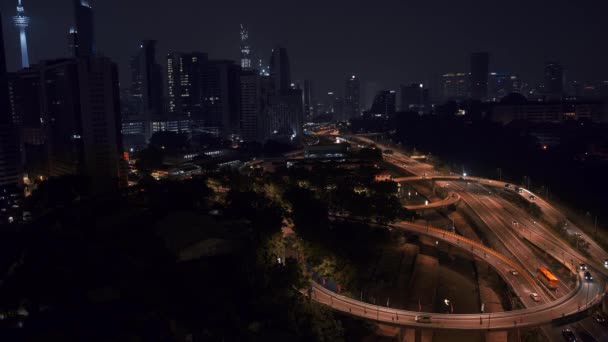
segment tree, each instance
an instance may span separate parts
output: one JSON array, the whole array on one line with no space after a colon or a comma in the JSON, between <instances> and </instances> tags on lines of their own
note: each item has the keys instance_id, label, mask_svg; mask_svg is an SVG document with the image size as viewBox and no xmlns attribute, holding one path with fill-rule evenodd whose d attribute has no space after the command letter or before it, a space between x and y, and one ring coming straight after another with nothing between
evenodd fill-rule
<instances>
[{"instance_id":1,"label":"tree","mask_svg":"<svg viewBox=\"0 0 608 342\"><path fill-rule=\"evenodd\" d=\"M164 153L162 150L153 146L147 148L138 152L136 156L136 168L141 172L146 173L150 173L155 170L163 169L164 167L163 163Z\"/></svg>"},{"instance_id":2,"label":"tree","mask_svg":"<svg viewBox=\"0 0 608 342\"><path fill-rule=\"evenodd\" d=\"M373 182L371 185L371 189L374 193L375 195L380 196L387 196L385 197L395 196L398 192L398 185L396 182L388 180L384 180L386 181L377 182Z\"/></svg>"},{"instance_id":3,"label":"tree","mask_svg":"<svg viewBox=\"0 0 608 342\"><path fill-rule=\"evenodd\" d=\"M38 185L32 194L32 196L26 199L26 207L33 209L47 210L48 209L67 206L75 201L85 194L87 190L87 181L84 177L73 175L65 175L67 176L52 177Z\"/></svg>"},{"instance_id":4,"label":"tree","mask_svg":"<svg viewBox=\"0 0 608 342\"><path fill-rule=\"evenodd\" d=\"M317 241L323 237L327 232L329 228L329 208L325 203L316 198L313 192L307 189L293 187L284 193L286 200L290 202L292 207L292 214L294 223L294 227L300 236L305 239L313 241Z\"/></svg>"}]
</instances>

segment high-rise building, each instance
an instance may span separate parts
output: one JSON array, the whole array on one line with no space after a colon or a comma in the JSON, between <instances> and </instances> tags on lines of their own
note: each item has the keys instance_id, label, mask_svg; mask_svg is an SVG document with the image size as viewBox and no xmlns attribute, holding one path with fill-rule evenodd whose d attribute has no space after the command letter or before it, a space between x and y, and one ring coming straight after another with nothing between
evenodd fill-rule
<instances>
[{"instance_id":1,"label":"high-rise building","mask_svg":"<svg viewBox=\"0 0 608 342\"><path fill-rule=\"evenodd\" d=\"M71 27L69 30L68 35L68 48L69 56L73 56L73 57L77 56L79 48L78 43L78 35L75 27Z\"/></svg>"},{"instance_id":2,"label":"high-rise building","mask_svg":"<svg viewBox=\"0 0 608 342\"><path fill-rule=\"evenodd\" d=\"M9 98L8 79L6 64L3 35L1 15L0 13L0 192L5 193L9 191L13 193L19 182L19 167L20 161L19 140L19 136L15 127L11 113L11 107Z\"/></svg>"},{"instance_id":3,"label":"high-rise building","mask_svg":"<svg viewBox=\"0 0 608 342\"><path fill-rule=\"evenodd\" d=\"M299 139L302 134L304 119L304 110L302 90L295 87L291 82L290 63L286 49L282 47L277 47L272 52L269 65L270 69L269 75L270 87L268 93L268 105L265 111L266 120L273 139L280 139L289 138L291 142Z\"/></svg>"},{"instance_id":4,"label":"high-rise building","mask_svg":"<svg viewBox=\"0 0 608 342\"><path fill-rule=\"evenodd\" d=\"M442 76L442 95L444 101L451 100L459 100L463 99L467 97L468 82L468 78L466 73L459 72L457 73L447 73Z\"/></svg>"},{"instance_id":5,"label":"high-rise building","mask_svg":"<svg viewBox=\"0 0 608 342\"><path fill-rule=\"evenodd\" d=\"M104 192L126 184L122 154L121 120L117 66L105 57L89 57L83 58L45 61L17 73L16 88L17 109L23 119L22 130L25 159L25 171L31 176L45 176L80 175L86 178L92 192Z\"/></svg>"},{"instance_id":6,"label":"high-rise building","mask_svg":"<svg viewBox=\"0 0 608 342\"><path fill-rule=\"evenodd\" d=\"M142 133L147 140L152 136L151 122L160 116L163 112L162 98L163 94L162 89L162 76L161 67L156 60L156 40L144 40L140 45L138 52L131 59L131 70L132 82L130 92L137 110L137 117L128 119L134 119L142 122L143 131Z\"/></svg>"},{"instance_id":7,"label":"high-rise building","mask_svg":"<svg viewBox=\"0 0 608 342\"><path fill-rule=\"evenodd\" d=\"M203 102L204 106L204 117L203 122L197 124L207 132L220 136L229 137L234 134L238 133L240 122L239 116L240 106L240 66L229 60L210 60L204 74L204 89L205 89Z\"/></svg>"},{"instance_id":8,"label":"high-rise building","mask_svg":"<svg viewBox=\"0 0 608 342\"><path fill-rule=\"evenodd\" d=\"M264 103L262 93L262 78L256 70L243 70L240 76L240 108L241 119L240 136L243 141L263 143L267 136L267 125L264 121L263 111Z\"/></svg>"},{"instance_id":9,"label":"high-rise building","mask_svg":"<svg viewBox=\"0 0 608 342\"><path fill-rule=\"evenodd\" d=\"M276 47L272 52L270 60L270 75L272 82L271 86L273 91L277 94L285 90L290 89L291 83L290 63L288 57L287 50L282 47Z\"/></svg>"},{"instance_id":10,"label":"high-rise building","mask_svg":"<svg viewBox=\"0 0 608 342\"><path fill-rule=\"evenodd\" d=\"M21 67L25 68L29 67L29 57L28 52L27 41L26 30L29 25L30 19L25 13L24 7L21 0L18 0L16 16L13 17L13 22L15 26L19 31L20 35L21 61Z\"/></svg>"},{"instance_id":11,"label":"high-rise building","mask_svg":"<svg viewBox=\"0 0 608 342\"><path fill-rule=\"evenodd\" d=\"M556 98L560 98L564 95L565 80L564 67L558 62L545 62L544 87L544 91L546 95L552 97Z\"/></svg>"},{"instance_id":12,"label":"high-rise building","mask_svg":"<svg viewBox=\"0 0 608 342\"><path fill-rule=\"evenodd\" d=\"M371 108L370 113L375 116L386 116L393 115L396 111L396 92L392 90L382 90L377 93L375 97Z\"/></svg>"},{"instance_id":13,"label":"high-rise building","mask_svg":"<svg viewBox=\"0 0 608 342\"><path fill-rule=\"evenodd\" d=\"M96 53L94 29L94 22L93 11L89 0L73 0L75 20L75 27L74 33L76 36L74 40L78 44L74 44L75 57L85 57L94 56Z\"/></svg>"},{"instance_id":14,"label":"high-rise building","mask_svg":"<svg viewBox=\"0 0 608 342\"><path fill-rule=\"evenodd\" d=\"M496 102L511 93L516 92L521 92L521 84L520 80L518 76L510 73L500 72L491 72L489 75L489 80L488 89L489 93L488 100Z\"/></svg>"},{"instance_id":15,"label":"high-rise building","mask_svg":"<svg viewBox=\"0 0 608 342\"><path fill-rule=\"evenodd\" d=\"M305 120L310 121L316 115L315 110L315 100L314 93L313 82L309 80L305 80L303 84L303 94L304 116Z\"/></svg>"},{"instance_id":16,"label":"high-rise building","mask_svg":"<svg viewBox=\"0 0 608 342\"><path fill-rule=\"evenodd\" d=\"M344 118L346 121L360 116L361 112L361 87L359 78L354 75L346 79L345 85L344 108L343 110L344 114Z\"/></svg>"},{"instance_id":17,"label":"high-rise building","mask_svg":"<svg viewBox=\"0 0 608 342\"><path fill-rule=\"evenodd\" d=\"M400 89L401 91L401 111L412 111L416 112L420 114L424 113L430 103L429 94L429 90L421 83L413 83L408 85L401 85Z\"/></svg>"},{"instance_id":18,"label":"high-rise building","mask_svg":"<svg viewBox=\"0 0 608 342\"><path fill-rule=\"evenodd\" d=\"M303 129L304 120L302 98L302 91L298 89L288 89L280 93L270 96L266 120L270 123L268 125L272 137L276 139L284 139L288 138L291 141L295 141L301 137Z\"/></svg>"},{"instance_id":19,"label":"high-rise building","mask_svg":"<svg viewBox=\"0 0 608 342\"><path fill-rule=\"evenodd\" d=\"M489 66L490 58L488 53L484 52L477 53L472 53L470 60L471 98L478 100L486 100L488 96L488 82Z\"/></svg>"},{"instance_id":20,"label":"high-rise building","mask_svg":"<svg viewBox=\"0 0 608 342\"><path fill-rule=\"evenodd\" d=\"M241 68L245 70L251 69L253 67L252 63L251 54L251 47L249 41L249 33L246 27L242 23L240 26L240 35L241 43L240 47L241 59Z\"/></svg>"},{"instance_id":21,"label":"high-rise building","mask_svg":"<svg viewBox=\"0 0 608 342\"><path fill-rule=\"evenodd\" d=\"M208 56L204 53L194 52L192 53L172 53L167 56L167 69L168 111L170 115L175 116L183 115L189 119L195 121L203 121L203 107L204 89L203 78L205 70L207 66Z\"/></svg>"}]
</instances>

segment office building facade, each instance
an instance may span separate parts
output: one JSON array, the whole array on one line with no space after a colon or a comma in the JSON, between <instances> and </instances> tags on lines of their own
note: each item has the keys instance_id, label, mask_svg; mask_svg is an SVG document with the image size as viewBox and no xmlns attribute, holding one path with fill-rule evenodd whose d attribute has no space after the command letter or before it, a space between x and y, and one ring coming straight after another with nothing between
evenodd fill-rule
<instances>
[{"instance_id":1,"label":"office building facade","mask_svg":"<svg viewBox=\"0 0 608 342\"><path fill-rule=\"evenodd\" d=\"M238 134L240 122L240 66L229 60L210 60L205 68L204 79L204 96L203 100L204 112L203 120L195 123L202 131L218 136L228 137Z\"/></svg>"},{"instance_id":2,"label":"office building facade","mask_svg":"<svg viewBox=\"0 0 608 342\"><path fill-rule=\"evenodd\" d=\"M84 58L44 61L18 73L16 83L16 106L23 120L22 129L25 171L32 177L53 177L67 175L77 175L85 177L93 193L104 192L127 184L122 153L121 118L117 66L108 59L101 57L88 57Z\"/></svg>"},{"instance_id":3,"label":"office building facade","mask_svg":"<svg viewBox=\"0 0 608 342\"><path fill-rule=\"evenodd\" d=\"M544 89L545 95L554 99L559 99L564 95L565 79L565 75L563 66L558 62L553 61L545 63L544 82Z\"/></svg>"},{"instance_id":4,"label":"office building facade","mask_svg":"<svg viewBox=\"0 0 608 342\"><path fill-rule=\"evenodd\" d=\"M400 89L401 91L401 111L413 111L422 114L429 109L430 105L429 93L429 89L424 87L424 84L420 83L414 83L407 85L401 85Z\"/></svg>"},{"instance_id":5,"label":"office building facade","mask_svg":"<svg viewBox=\"0 0 608 342\"><path fill-rule=\"evenodd\" d=\"M172 53L167 56L167 80L168 102L167 109L170 117L178 116L182 115L194 121L202 121L204 112L203 108L204 88L203 76L207 66L208 56L203 53L194 52L192 53Z\"/></svg>"},{"instance_id":6,"label":"office building facade","mask_svg":"<svg viewBox=\"0 0 608 342\"><path fill-rule=\"evenodd\" d=\"M353 75L347 79L345 83L344 110L343 108L345 122L346 121L361 116L361 86L359 78L355 75Z\"/></svg>"},{"instance_id":7,"label":"office building facade","mask_svg":"<svg viewBox=\"0 0 608 342\"><path fill-rule=\"evenodd\" d=\"M458 72L453 73L448 73L443 75L441 83L442 92L442 96L444 101L453 100L461 100L466 98L468 94L468 89L469 79L467 73Z\"/></svg>"},{"instance_id":8,"label":"office building facade","mask_svg":"<svg viewBox=\"0 0 608 342\"><path fill-rule=\"evenodd\" d=\"M20 181L20 163L19 136L13 119L12 108L9 95L8 76L6 68L6 62L3 37L1 14L0 17L0 193L14 192Z\"/></svg>"},{"instance_id":9,"label":"office building facade","mask_svg":"<svg viewBox=\"0 0 608 342\"><path fill-rule=\"evenodd\" d=\"M96 52L94 22L93 10L88 0L73 0L73 5L75 24L72 33L75 37L73 38L74 42L74 57L87 57L94 56Z\"/></svg>"},{"instance_id":10,"label":"office building facade","mask_svg":"<svg viewBox=\"0 0 608 342\"><path fill-rule=\"evenodd\" d=\"M135 110L135 117L126 119L142 121L145 139L147 140L152 136L151 122L163 113L163 106L162 99L163 95L162 84L162 74L161 67L156 60L156 40L144 40L140 45L136 54L131 57L131 84L130 91Z\"/></svg>"},{"instance_id":11,"label":"office building facade","mask_svg":"<svg viewBox=\"0 0 608 342\"><path fill-rule=\"evenodd\" d=\"M488 53L484 52L480 52L478 53L472 53L470 60L470 64L471 98L482 101L488 100L488 83L489 69L490 57Z\"/></svg>"},{"instance_id":12,"label":"office building facade","mask_svg":"<svg viewBox=\"0 0 608 342\"><path fill-rule=\"evenodd\" d=\"M392 90L382 90L377 93L374 99L370 112L374 116L384 116L384 117L392 115L396 112L396 92Z\"/></svg>"}]
</instances>

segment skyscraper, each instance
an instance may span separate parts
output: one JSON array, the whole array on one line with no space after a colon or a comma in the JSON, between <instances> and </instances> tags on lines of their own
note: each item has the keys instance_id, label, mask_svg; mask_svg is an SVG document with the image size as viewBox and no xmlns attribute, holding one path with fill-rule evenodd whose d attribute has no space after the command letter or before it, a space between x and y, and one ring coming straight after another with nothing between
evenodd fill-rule
<instances>
[{"instance_id":1,"label":"skyscraper","mask_svg":"<svg viewBox=\"0 0 608 342\"><path fill-rule=\"evenodd\" d=\"M11 109L9 99L8 80L5 55L1 15L0 13L0 191L5 192L10 191L12 193L19 182L19 167L20 161L19 140L19 136L12 121Z\"/></svg>"},{"instance_id":2,"label":"skyscraper","mask_svg":"<svg viewBox=\"0 0 608 342\"><path fill-rule=\"evenodd\" d=\"M131 58L131 70L132 82L130 92L136 107L137 115L135 119L140 120L143 124L146 140L150 138L152 134L151 125L152 120L162 114L162 76L161 67L156 60L156 40L144 40L140 45L136 55Z\"/></svg>"},{"instance_id":3,"label":"skyscraper","mask_svg":"<svg viewBox=\"0 0 608 342\"><path fill-rule=\"evenodd\" d=\"M324 104L325 109L323 114L329 115L333 118L337 120L341 119L339 118L337 114L338 106L337 102L339 100L337 96L333 91L329 91L325 97Z\"/></svg>"},{"instance_id":4,"label":"skyscraper","mask_svg":"<svg viewBox=\"0 0 608 342\"><path fill-rule=\"evenodd\" d=\"M264 118L263 117L263 103L261 77L258 72L254 70L243 70L240 76L240 102L241 126L240 135L242 140L250 142L258 142L262 143L266 138Z\"/></svg>"},{"instance_id":5,"label":"skyscraper","mask_svg":"<svg viewBox=\"0 0 608 342\"><path fill-rule=\"evenodd\" d=\"M360 83L359 78L354 75L347 79L345 83L344 112L344 119L349 120L360 116L361 112L361 107L360 103L361 99L361 87Z\"/></svg>"},{"instance_id":6,"label":"skyscraper","mask_svg":"<svg viewBox=\"0 0 608 342\"><path fill-rule=\"evenodd\" d=\"M29 67L29 59L26 33L26 29L29 25L30 18L25 15L25 11L21 0L18 0L17 11L16 16L13 17L13 22L15 26L19 31L20 35L21 61L21 67L25 68Z\"/></svg>"},{"instance_id":7,"label":"skyscraper","mask_svg":"<svg viewBox=\"0 0 608 342\"><path fill-rule=\"evenodd\" d=\"M510 73L500 72L491 72L489 75L489 83L488 87L489 91L489 95L488 99L492 101L497 102L504 97L513 92L521 92L521 83L518 76Z\"/></svg>"},{"instance_id":8,"label":"skyscraper","mask_svg":"<svg viewBox=\"0 0 608 342\"><path fill-rule=\"evenodd\" d=\"M315 115L315 100L314 93L313 82L309 80L304 80L303 87L303 94L304 116L305 120L311 120Z\"/></svg>"},{"instance_id":9,"label":"skyscraper","mask_svg":"<svg viewBox=\"0 0 608 342\"><path fill-rule=\"evenodd\" d=\"M116 65L104 57L89 57L83 58L43 61L17 73L16 88L17 107L23 120L23 140L26 172L31 176L46 176L79 175L86 178L92 192L103 192L126 184L126 177L122 163L122 138L120 133L121 119L118 85L118 74Z\"/></svg>"},{"instance_id":10,"label":"skyscraper","mask_svg":"<svg viewBox=\"0 0 608 342\"><path fill-rule=\"evenodd\" d=\"M292 88L291 84L290 63L286 49L281 47L277 47L272 52L270 60L270 85L268 103L266 114L266 118L269 128L273 134L273 138L282 139L288 138L292 141L299 139L302 133L304 118L304 111L302 90Z\"/></svg>"},{"instance_id":11,"label":"skyscraper","mask_svg":"<svg viewBox=\"0 0 608 342\"><path fill-rule=\"evenodd\" d=\"M466 73L459 72L457 73L450 73L442 75L442 95L444 101L449 100L455 100L464 99L467 95L468 79Z\"/></svg>"},{"instance_id":12,"label":"skyscraper","mask_svg":"<svg viewBox=\"0 0 608 342\"><path fill-rule=\"evenodd\" d=\"M276 47L272 52L270 60L270 75L272 82L271 86L275 93L279 93L284 90L290 89L291 82L290 65L286 48L280 47Z\"/></svg>"},{"instance_id":13,"label":"skyscraper","mask_svg":"<svg viewBox=\"0 0 608 342\"><path fill-rule=\"evenodd\" d=\"M75 30L74 34L76 35L75 41L78 43L75 46L75 57L85 57L94 56L96 52L94 29L94 22L93 11L91 6L89 0L73 0L75 20Z\"/></svg>"},{"instance_id":14,"label":"skyscraper","mask_svg":"<svg viewBox=\"0 0 608 342\"><path fill-rule=\"evenodd\" d=\"M558 62L546 62L545 65L544 84L545 90L545 94L551 97L557 98L561 98L564 93L565 78L563 66Z\"/></svg>"},{"instance_id":15,"label":"skyscraper","mask_svg":"<svg viewBox=\"0 0 608 342\"><path fill-rule=\"evenodd\" d=\"M284 91L280 94L271 96L269 102L267 120L269 120L269 126L274 138L283 139L287 139L294 141L300 138L302 134L304 121L303 118L302 91L298 89L289 89Z\"/></svg>"},{"instance_id":16,"label":"skyscraper","mask_svg":"<svg viewBox=\"0 0 608 342\"><path fill-rule=\"evenodd\" d=\"M413 111L418 113L423 114L429 105L430 100L429 95L429 90L421 83L413 83L408 85L401 85L401 111Z\"/></svg>"},{"instance_id":17,"label":"skyscraper","mask_svg":"<svg viewBox=\"0 0 608 342\"><path fill-rule=\"evenodd\" d=\"M388 116L394 114L396 111L396 95L395 91L390 90L382 90L377 93L375 97L370 111L372 115L379 116Z\"/></svg>"},{"instance_id":18,"label":"skyscraper","mask_svg":"<svg viewBox=\"0 0 608 342\"><path fill-rule=\"evenodd\" d=\"M201 124L207 132L215 135L227 137L238 132L239 128L240 94L240 66L233 61L225 60L210 60L205 70L204 79L204 85L205 93L203 101L204 105L204 118Z\"/></svg>"},{"instance_id":19,"label":"skyscraper","mask_svg":"<svg viewBox=\"0 0 608 342\"><path fill-rule=\"evenodd\" d=\"M71 27L69 30L68 35L68 47L69 55L74 57L77 56L79 47L78 44L78 35L75 27Z\"/></svg>"},{"instance_id":20,"label":"skyscraper","mask_svg":"<svg viewBox=\"0 0 608 342\"><path fill-rule=\"evenodd\" d=\"M488 53L484 52L477 53L472 53L470 60L471 86L471 97L474 99L483 101L487 99L488 95L488 82L489 66L490 58Z\"/></svg>"},{"instance_id":21,"label":"skyscraper","mask_svg":"<svg viewBox=\"0 0 608 342\"><path fill-rule=\"evenodd\" d=\"M251 49L249 42L249 32L242 23L240 26L240 35L241 43L240 47L241 59L241 69L247 70L252 68Z\"/></svg>"},{"instance_id":22,"label":"skyscraper","mask_svg":"<svg viewBox=\"0 0 608 342\"><path fill-rule=\"evenodd\" d=\"M191 53L172 53L167 56L168 108L169 115L185 115L188 119L196 121L203 120L203 100L204 96L203 77L207 64L208 58L207 54L196 52Z\"/></svg>"}]
</instances>

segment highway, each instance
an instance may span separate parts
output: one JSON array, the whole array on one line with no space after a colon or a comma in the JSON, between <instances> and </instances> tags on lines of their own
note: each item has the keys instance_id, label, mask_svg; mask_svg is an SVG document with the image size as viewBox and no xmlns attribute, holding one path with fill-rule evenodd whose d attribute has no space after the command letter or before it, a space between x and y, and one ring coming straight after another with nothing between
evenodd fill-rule
<instances>
[{"instance_id":1,"label":"highway","mask_svg":"<svg viewBox=\"0 0 608 342\"><path fill-rule=\"evenodd\" d=\"M405 205L404 208L415 211L418 210L425 210L436 209L453 205L457 203L461 200L461 196L457 193L454 192L449 194L446 198L440 201L436 201L431 203L418 205Z\"/></svg>"},{"instance_id":2,"label":"highway","mask_svg":"<svg viewBox=\"0 0 608 342\"><path fill-rule=\"evenodd\" d=\"M533 306L520 310L486 314L446 314L424 313L394 309L370 304L336 294L326 289L322 285L313 282L313 289L312 299L335 309L351 315L396 325L459 330L502 330L520 327L538 326L547 324L557 317L568 316L599 304L602 299L605 285L604 281L590 282L584 282L579 272L579 280L575 289L558 300ZM455 234L439 229L412 223L403 223L391 225L394 229L400 229L432 237L441 243L446 243L464 249L489 263L500 273L505 276L505 270L515 269L521 272L525 281L530 285L535 284L535 280L531 277L526 275L520 267L508 258L493 250L478 243ZM426 315L431 316L431 323L419 323L414 319L420 315Z\"/></svg>"},{"instance_id":3,"label":"highway","mask_svg":"<svg viewBox=\"0 0 608 342\"><path fill-rule=\"evenodd\" d=\"M508 312L485 314L457 315L428 314L432 317L432 323L417 323L414 318L421 313L396 310L367 304L332 293L315 283L315 300L339 310L354 315L397 325L469 330L490 329L498 330L524 326L537 326L549 323L555 318L570 315L600 303L605 293L605 281L608 271L603 266L603 260L608 254L596 244L591 245L591 259L584 257L542 224L533 219L524 211L484 188L488 186L504 191L506 182L462 175L441 175L431 165L413 160L396 150L392 155L385 155L385 160L415 176L393 179L398 182L436 181L439 186L453 189L448 198L426 205L405 207L414 210L438 208L462 201L472 209L499 240L500 249L503 255L495 251L489 252L483 248L445 231L403 223L393 227L432 236L439 241L463 248L489 262L513 288L527 308ZM560 281L558 292L549 291L533 279L539 266L549 266L532 249L531 245L535 245L556 259L577 276L576 286ZM536 202L550 221L561 222L564 216L540 197L534 194ZM585 282L576 268L579 262L586 262L595 274L603 274L592 282ZM347 139L375 145L383 150L392 149L363 137L351 136ZM521 279L515 281L507 274L509 269L519 270ZM530 292L537 292L541 297L541 303L536 303L529 297ZM578 233L589 242L593 241L570 223L569 229ZM593 329L587 322L580 325L581 329ZM528 200L531 193L523 191L522 196Z\"/></svg>"}]
</instances>

